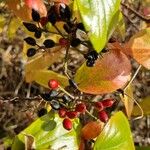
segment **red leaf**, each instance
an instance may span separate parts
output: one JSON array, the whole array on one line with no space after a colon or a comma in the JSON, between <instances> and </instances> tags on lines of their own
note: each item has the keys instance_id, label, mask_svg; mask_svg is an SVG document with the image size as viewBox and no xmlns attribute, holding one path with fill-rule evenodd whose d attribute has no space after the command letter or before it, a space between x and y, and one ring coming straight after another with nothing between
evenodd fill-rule
<instances>
[{"instance_id":1,"label":"red leaf","mask_svg":"<svg viewBox=\"0 0 150 150\"><path fill-rule=\"evenodd\" d=\"M123 87L129 79L130 77L130 73L131 67L130 62L126 55L120 51L116 49L113 49L109 52L104 54L102 58L98 59L94 67L88 67L84 64L80 67L75 76L75 80L80 90L86 93L95 94L102 94L112 92L118 89Z\"/></svg>"}]
</instances>

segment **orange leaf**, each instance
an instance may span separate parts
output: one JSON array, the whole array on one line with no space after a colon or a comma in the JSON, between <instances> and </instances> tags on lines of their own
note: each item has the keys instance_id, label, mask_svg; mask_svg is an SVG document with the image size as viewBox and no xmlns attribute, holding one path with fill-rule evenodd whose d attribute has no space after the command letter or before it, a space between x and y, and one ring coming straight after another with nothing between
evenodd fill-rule
<instances>
[{"instance_id":1,"label":"orange leaf","mask_svg":"<svg viewBox=\"0 0 150 150\"><path fill-rule=\"evenodd\" d=\"M149 28L142 30L133 36L125 46L126 48L126 54L130 55L132 57L139 63L148 69L150 69L150 28Z\"/></svg>"},{"instance_id":2,"label":"orange leaf","mask_svg":"<svg viewBox=\"0 0 150 150\"><path fill-rule=\"evenodd\" d=\"M81 133L83 138L87 140L96 138L100 133L102 129L103 125L103 123L96 121L92 121L88 123L82 128Z\"/></svg>"},{"instance_id":3,"label":"orange leaf","mask_svg":"<svg viewBox=\"0 0 150 150\"><path fill-rule=\"evenodd\" d=\"M129 79L130 77L131 65L129 60L125 54L118 50L113 49L109 52L104 54L103 57L97 60L96 63L94 67L88 67L84 64L80 67L75 76L75 80L80 90L86 93L95 94L102 94L112 92L118 89L123 87Z\"/></svg>"},{"instance_id":4,"label":"orange leaf","mask_svg":"<svg viewBox=\"0 0 150 150\"><path fill-rule=\"evenodd\" d=\"M13 3L12 0L6 0L6 3L9 8L9 9L13 10L14 14L19 17L23 20L26 21L30 21L31 19L31 10L34 9L39 12L41 16L46 16L47 14L47 10L43 2L43 0L23 0L23 2L22 2L19 0L13 0Z\"/></svg>"}]
</instances>

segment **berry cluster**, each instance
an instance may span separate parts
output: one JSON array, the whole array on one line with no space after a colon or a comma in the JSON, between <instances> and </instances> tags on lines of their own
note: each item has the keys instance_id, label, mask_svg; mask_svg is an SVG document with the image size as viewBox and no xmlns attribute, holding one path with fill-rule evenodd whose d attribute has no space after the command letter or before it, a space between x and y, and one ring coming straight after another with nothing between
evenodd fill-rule
<instances>
[{"instance_id":1,"label":"berry cluster","mask_svg":"<svg viewBox=\"0 0 150 150\"><path fill-rule=\"evenodd\" d=\"M94 103L94 106L98 112L98 118L103 122L107 122L109 118L107 113L106 113L105 109L108 108L112 107L115 101L113 100L115 99L105 99L105 100L97 102Z\"/></svg>"},{"instance_id":2,"label":"berry cluster","mask_svg":"<svg viewBox=\"0 0 150 150\"><path fill-rule=\"evenodd\" d=\"M29 45L34 46L34 47L29 48L27 51L27 56L30 57L34 56L40 49L44 50L47 49L52 48L55 46L67 47L66 48L72 47L79 51L78 46L81 44L89 48L87 54L83 54L85 59L87 59L86 63L88 67L93 67L93 66L95 62L98 58L98 54L93 48L91 42L86 39L84 39L77 35L80 33L77 31L82 31L80 32L86 34L85 28L81 22L77 22L76 17L74 20L72 17L72 13L69 7L64 3L60 2L54 3L55 4L48 6L48 11L47 16L41 18L39 13L33 9L32 10L32 20L36 23L33 23L23 22L24 26L31 32L33 32L36 39L35 39L31 37L28 37L24 39ZM43 45L38 45L36 41L35 40L40 38L43 32L50 33L51 33L47 28L47 23L49 23L55 28L57 32L56 33L54 32L53 34L59 34L60 36L58 43L53 41L52 39L46 39L43 43ZM61 21L62 23L63 21L63 27L64 31L60 31L56 23ZM66 54L67 56L67 51Z\"/></svg>"}]
</instances>

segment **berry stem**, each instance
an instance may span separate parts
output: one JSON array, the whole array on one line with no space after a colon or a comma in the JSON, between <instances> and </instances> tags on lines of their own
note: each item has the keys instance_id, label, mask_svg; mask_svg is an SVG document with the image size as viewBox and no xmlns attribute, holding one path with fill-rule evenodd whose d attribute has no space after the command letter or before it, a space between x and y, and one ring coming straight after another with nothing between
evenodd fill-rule
<instances>
[{"instance_id":1,"label":"berry stem","mask_svg":"<svg viewBox=\"0 0 150 150\"><path fill-rule=\"evenodd\" d=\"M97 121L98 119L87 110L86 109L86 113L90 116Z\"/></svg>"},{"instance_id":2,"label":"berry stem","mask_svg":"<svg viewBox=\"0 0 150 150\"><path fill-rule=\"evenodd\" d=\"M74 99L75 99L75 97L69 93L63 88L60 86L59 85L59 89L71 98Z\"/></svg>"},{"instance_id":3,"label":"berry stem","mask_svg":"<svg viewBox=\"0 0 150 150\"><path fill-rule=\"evenodd\" d=\"M60 35L64 38L66 37L62 34L62 33L55 24L54 26L53 24L54 27Z\"/></svg>"}]
</instances>

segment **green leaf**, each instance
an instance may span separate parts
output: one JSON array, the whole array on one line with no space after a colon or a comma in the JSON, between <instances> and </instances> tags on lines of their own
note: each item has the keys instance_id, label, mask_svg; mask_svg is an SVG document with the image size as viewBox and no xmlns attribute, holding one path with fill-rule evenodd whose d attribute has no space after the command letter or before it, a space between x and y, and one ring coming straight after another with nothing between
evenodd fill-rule
<instances>
[{"instance_id":1,"label":"green leaf","mask_svg":"<svg viewBox=\"0 0 150 150\"><path fill-rule=\"evenodd\" d=\"M0 34L3 30L3 28L5 24L5 17L1 15L0 16Z\"/></svg>"},{"instance_id":2,"label":"green leaf","mask_svg":"<svg viewBox=\"0 0 150 150\"><path fill-rule=\"evenodd\" d=\"M113 115L110 120L106 125L101 133L98 137L94 145L94 150L135 150L134 146L130 129L129 124L127 119L122 112L118 112Z\"/></svg>"},{"instance_id":3,"label":"green leaf","mask_svg":"<svg viewBox=\"0 0 150 150\"><path fill-rule=\"evenodd\" d=\"M120 10L119 12L120 0L74 0L77 2L78 8L82 18L84 24L86 29L89 33L89 37L93 45L93 46L97 52L100 52L105 45L109 38L116 26L118 22L119 18Z\"/></svg>"},{"instance_id":4,"label":"green leaf","mask_svg":"<svg viewBox=\"0 0 150 150\"><path fill-rule=\"evenodd\" d=\"M77 150L79 145L79 136L78 138L80 131L80 124L78 119L73 120L73 125L74 125L72 130L68 131L63 128L62 123L63 119L59 118L58 115L53 112L50 112L50 113L38 119L34 122L17 136L16 137L12 146L12 150L24 150L25 146L25 138L26 136L31 137L33 137L34 141L34 147L36 150L47 149L58 149L64 147L64 150Z\"/></svg>"},{"instance_id":5,"label":"green leaf","mask_svg":"<svg viewBox=\"0 0 150 150\"><path fill-rule=\"evenodd\" d=\"M142 100L139 104L142 108L144 113L144 115L150 115L150 96L147 97L143 99ZM134 116L140 116L141 114L141 112L138 106L136 106L138 105L134 106L132 114Z\"/></svg>"}]
</instances>

